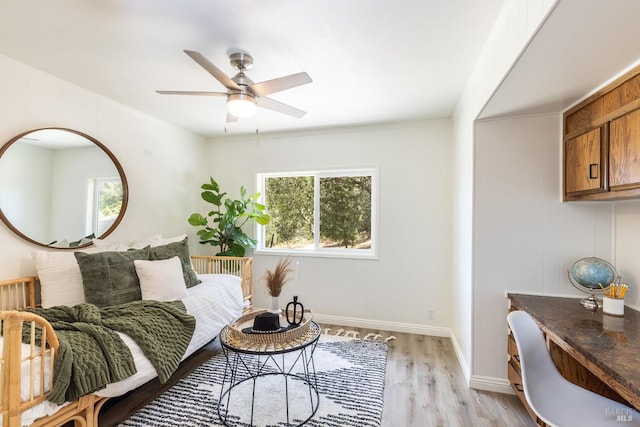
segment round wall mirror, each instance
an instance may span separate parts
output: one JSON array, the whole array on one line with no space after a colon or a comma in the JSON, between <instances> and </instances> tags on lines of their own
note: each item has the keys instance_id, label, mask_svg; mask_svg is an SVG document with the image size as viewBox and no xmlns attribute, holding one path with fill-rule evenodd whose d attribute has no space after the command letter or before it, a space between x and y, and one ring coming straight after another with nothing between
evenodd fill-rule
<instances>
[{"instance_id":1,"label":"round wall mirror","mask_svg":"<svg viewBox=\"0 0 640 427\"><path fill-rule=\"evenodd\" d=\"M52 248L76 248L88 246L93 238L104 238L116 228L124 216L128 200L128 187L123 169L113 154L102 144L91 136L71 129L57 128L44 128L25 132L13 138L0 149L0 219L15 233L30 242Z\"/></svg>"}]
</instances>

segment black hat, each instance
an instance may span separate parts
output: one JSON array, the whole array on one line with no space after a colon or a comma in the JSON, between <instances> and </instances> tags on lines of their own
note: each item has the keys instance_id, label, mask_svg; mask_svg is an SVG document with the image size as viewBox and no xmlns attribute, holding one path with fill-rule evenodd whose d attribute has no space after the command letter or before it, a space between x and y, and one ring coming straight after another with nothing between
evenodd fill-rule
<instances>
[{"instance_id":1,"label":"black hat","mask_svg":"<svg viewBox=\"0 0 640 427\"><path fill-rule=\"evenodd\" d=\"M253 326L242 329L243 333L253 334L258 333L270 333L283 332L293 328L298 325L289 325L286 327L280 327L280 315L278 314L268 312L264 312L259 314L255 316Z\"/></svg>"}]
</instances>

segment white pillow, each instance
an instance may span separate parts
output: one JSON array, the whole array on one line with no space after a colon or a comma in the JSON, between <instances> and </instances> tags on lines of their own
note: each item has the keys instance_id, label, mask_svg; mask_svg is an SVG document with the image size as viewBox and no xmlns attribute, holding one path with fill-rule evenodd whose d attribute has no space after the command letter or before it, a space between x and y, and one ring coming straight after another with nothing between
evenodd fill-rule
<instances>
[{"instance_id":1,"label":"white pillow","mask_svg":"<svg viewBox=\"0 0 640 427\"><path fill-rule=\"evenodd\" d=\"M176 256L168 259L151 261L143 260L134 260L134 265L139 279L142 298L144 300L173 301L187 297L187 290L183 275L182 265L179 257Z\"/></svg>"},{"instance_id":2,"label":"white pillow","mask_svg":"<svg viewBox=\"0 0 640 427\"><path fill-rule=\"evenodd\" d=\"M80 270L73 252L69 251L55 251L49 252L41 250L33 250L32 255L40 282L41 294L41 303L42 307L47 308L54 306L63 305L71 306L85 302L83 283ZM107 251L116 249L110 245L98 248L92 248L82 249L81 252L92 253Z\"/></svg>"},{"instance_id":3,"label":"white pillow","mask_svg":"<svg viewBox=\"0 0 640 427\"><path fill-rule=\"evenodd\" d=\"M163 245L171 243L174 243L183 241L187 236L187 234L181 234L181 235L173 237L163 237L161 238L162 242Z\"/></svg>"},{"instance_id":4,"label":"white pillow","mask_svg":"<svg viewBox=\"0 0 640 427\"><path fill-rule=\"evenodd\" d=\"M116 239L101 239L93 238L91 240L94 246L97 247L113 246L114 245L116 246L120 244L120 242L115 240Z\"/></svg>"},{"instance_id":5,"label":"white pillow","mask_svg":"<svg viewBox=\"0 0 640 427\"><path fill-rule=\"evenodd\" d=\"M51 247L62 248L69 248L70 246L69 242L65 239L50 244Z\"/></svg>"},{"instance_id":6,"label":"white pillow","mask_svg":"<svg viewBox=\"0 0 640 427\"><path fill-rule=\"evenodd\" d=\"M115 239L92 239L93 244L97 247L103 247L107 246L111 247L115 246L119 249L116 250L126 250L130 248L135 249L142 249L147 246L158 246L163 244L162 238L160 234L155 234L157 235L150 236L144 239L131 241L119 241Z\"/></svg>"}]
</instances>

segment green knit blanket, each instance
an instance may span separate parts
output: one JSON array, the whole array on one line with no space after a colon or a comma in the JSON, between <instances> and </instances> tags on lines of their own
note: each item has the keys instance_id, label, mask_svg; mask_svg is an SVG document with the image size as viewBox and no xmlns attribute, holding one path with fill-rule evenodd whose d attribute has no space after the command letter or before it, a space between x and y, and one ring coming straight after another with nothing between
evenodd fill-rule
<instances>
[{"instance_id":1,"label":"green knit blanket","mask_svg":"<svg viewBox=\"0 0 640 427\"><path fill-rule=\"evenodd\" d=\"M137 343L156 370L160 381L166 382L178 366L189 344L195 328L195 318L187 313L183 302L164 302L143 300L102 308L86 303L71 307L60 306L44 309L40 308L28 310L46 319L53 326L60 344L59 350L54 365L54 379L53 390L47 399L57 404L75 400L81 396L104 388L107 384L123 380L137 372L131 352L115 331L121 332L129 336ZM28 339L28 325L24 325L23 338Z\"/></svg>"}]
</instances>

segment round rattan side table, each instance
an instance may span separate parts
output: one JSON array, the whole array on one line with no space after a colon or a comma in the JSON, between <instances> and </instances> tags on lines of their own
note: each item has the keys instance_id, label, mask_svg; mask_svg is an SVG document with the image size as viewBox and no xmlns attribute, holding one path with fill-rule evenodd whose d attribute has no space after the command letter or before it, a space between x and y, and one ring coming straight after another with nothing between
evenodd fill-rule
<instances>
[{"instance_id":1,"label":"round rattan side table","mask_svg":"<svg viewBox=\"0 0 640 427\"><path fill-rule=\"evenodd\" d=\"M265 421L256 419L256 414L268 414L270 418L268 423L272 425L302 426L314 416L319 406L319 396L313 355L321 333L321 328L315 321L309 320L304 333L293 339L280 340L275 334L272 340L263 338L262 342L257 343L253 336L243 339L243 334L238 334L236 329L227 326L220 332L220 341L226 362L217 410L220 419L225 426L248 425L254 426Z\"/></svg>"}]
</instances>

